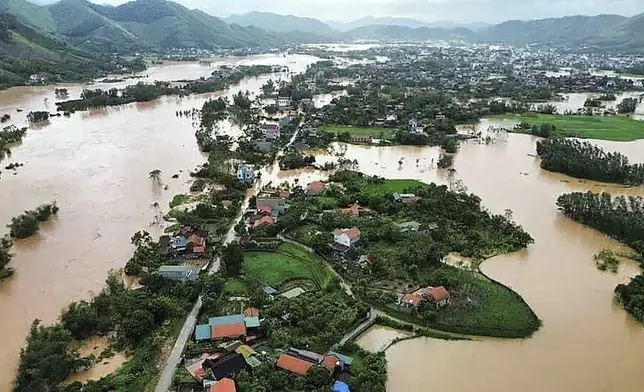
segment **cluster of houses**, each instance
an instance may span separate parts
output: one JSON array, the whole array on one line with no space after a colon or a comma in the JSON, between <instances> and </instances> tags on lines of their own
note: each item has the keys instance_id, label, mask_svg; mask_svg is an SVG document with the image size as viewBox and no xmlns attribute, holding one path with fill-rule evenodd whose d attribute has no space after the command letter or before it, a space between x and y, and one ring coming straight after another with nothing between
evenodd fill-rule
<instances>
[{"instance_id":1,"label":"cluster of houses","mask_svg":"<svg viewBox=\"0 0 644 392\"><path fill-rule=\"evenodd\" d=\"M206 241L203 235L187 225L186 227L181 227L178 233L168 239L168 250L175 255L187 258L198 258L204 256L206 249Z\"/></svg>"},{"instance_id":2,"label":"cluster of houses","mask_svg":"<svg viewBox=\"0 0 644 392\"><path fill-rule=\"evenodd\" d=\"M178 281L196 281L198 277L200 268L194 264L189 264L195 262L195 259L203 259L207 248L205 237L199 232L188 226L183 226L179 230L174 236L162 236L159 241L159 245L163 253L170 256L181 259L192 260L190 263L182 265L163 265L158 269L157 273L167 279Z\"/></svg>"},{"instance_id":3,"label":"cluster of houses","mask_svg":"<svg viewBox=\"0 0 644 392\"><path fill-rule=\"evenodd\" d=\"M236 386L232 376L244 370L255 368L267 360L267 352L258 353L251 347L247 343L256 339L261 322L258 309L250 307L243 311L243 314L223 316L209 318L208 324L197 325L194 332L195 340L199 343L219 342L215 349L216 353L203 353L199 357L185 360L185 368L192 377L203 383L204 390L212 392L236 392ZM349 388L346 383L353 358L331 351L324 355L305 350L290 348L280 354L276 367L297 375L305 376L310 369L317 366L325 368L333 374L335 381L332 391L348 392Z\"/></svg>"},{"instance_id":4,"label":"cluster of houses","mask_svg":"<svg viewBox=\"0 0 644 392\"><path fill-rule=\"evenodd\" d=\"M349 377L349 372L353 362L353 358L344 355L333 351L328 352L327 354L323 355L310 351L291 347L286 351L281 354L277 362L276 366L291 373L303 376L307 374L312 367L321 367L326 369L331 372L335 381L332 388L333 392L348 392L349 388L346 382Z\"/></svg>"},{"instance_id":5,"label":"cluster of houses","mask_svg":"<svg viewBox=\"0 0 644 392\"><path fill-rule=\"evenodd\" d=\"M444 286L434 287L429 286L427 287L420 288L408 293L399 295L399 305L403 311L411 312L413 309L417 309L422 303L429 303L438 308L446 306L450 303L450 294Z\"/></svg>"}]
</instances>

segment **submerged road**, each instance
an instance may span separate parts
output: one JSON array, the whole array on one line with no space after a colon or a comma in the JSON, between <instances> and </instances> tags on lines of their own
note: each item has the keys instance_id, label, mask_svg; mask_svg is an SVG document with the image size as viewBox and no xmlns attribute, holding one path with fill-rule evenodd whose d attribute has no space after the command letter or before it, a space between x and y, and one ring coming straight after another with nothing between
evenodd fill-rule
<instances>
[{"instance_id":1,"label":"submerged road","mask_svg":"<svg viewBox=\"0 0 644 392\"><path fill-rule=\"evenodd\" d=\"M181 361L181 357L184 350L185 346L190 338L195 327L202 305L202 298L199 296L187 318L177 338L159 379L155 392L165 392L169 391L172 384L173 377ZM260 190L264 184L262 180L268 178L265 167L261 177L254 187L254 192L248 192L243 202L238 214L232 223L222 245L230 244L235 238L235 233L234 228L248 209L250 199L254 193ZM213 274L218 272L221 265L220 258L218 257L213 260L211 267L210 267L207 274ZM280 156L295 140L300 129L298 129L284 148L276 156ZM277 165L277 158L271 166Z\"/></svg>"}]
</instances>

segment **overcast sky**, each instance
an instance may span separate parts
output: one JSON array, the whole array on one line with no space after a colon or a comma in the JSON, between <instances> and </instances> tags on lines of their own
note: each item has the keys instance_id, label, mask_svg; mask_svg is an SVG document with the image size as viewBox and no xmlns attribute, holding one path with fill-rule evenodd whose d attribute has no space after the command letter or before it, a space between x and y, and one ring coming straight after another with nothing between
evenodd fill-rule
<instances>
[{"instance_id":1,"label":"overcast sky","mask_svg":"<svg viewBox=\"0 0 644 392\"><path fill-rule=\"evenodd\" d=\"M386 16L409 17L429 22L445 20L464 22L499 22L510 19L532 19L580 14L591 15L606 13L620 14L629 16L644 12L644 0L175 0L190 8L199 8L211 14L218 16L249 12L253 10L312 17L324 20L331 20L349 21L369 15L374 16ZM128 0L90 0L96 3L122 4Z\"/></svg>"}]
</instances>

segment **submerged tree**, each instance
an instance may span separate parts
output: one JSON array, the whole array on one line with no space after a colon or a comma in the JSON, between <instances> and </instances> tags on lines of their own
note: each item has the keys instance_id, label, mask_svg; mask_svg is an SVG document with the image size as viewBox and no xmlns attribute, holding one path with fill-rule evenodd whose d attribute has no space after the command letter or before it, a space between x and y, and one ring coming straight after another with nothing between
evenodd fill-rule
<instances>
[{"instance_id":1,"label":"submerged tree","mask_svg":"<svg viewBox=\"0 0 644 392\"><path fill-rule=\"evenodd\" d=\"M160 187L162 186L162 182L160 177L162 173L163 172L159 169L156 169L149 172L149 177L153 182L155 184Z\"/></svg>"}]
</instances>

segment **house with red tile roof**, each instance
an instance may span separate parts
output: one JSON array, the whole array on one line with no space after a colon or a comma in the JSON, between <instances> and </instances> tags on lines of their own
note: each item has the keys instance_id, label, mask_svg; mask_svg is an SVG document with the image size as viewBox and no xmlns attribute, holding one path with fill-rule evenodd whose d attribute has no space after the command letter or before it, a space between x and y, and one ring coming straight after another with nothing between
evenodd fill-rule
<instances>
[{"instance_id":1,"label":"house with red tile roof","mask_svg":"<svg viewBox=\"0 0 644 392\"><path fill-rule=\"evenodd\" d=\"M264 216L256 221L255 220L254 227L257 228L261 228L271 226L275 224L275 219L270 216Z\"/></svg>"},{"instance_id":2,"label":"house with red tile roof","mask_svg":"<svg viewBox=\"0 0 644 392\"><path fill-rule=\"evenodd\" d=\"M431 302L435 304L437 308L438 307L442 307L448 305L450 301L450 295L446 288L442 286L438 286L440 287L430 288L427 291L427 296Z\"/></svg>"},{"instance_id":3,"label":"house with red tile roof","mask_svg":"<svg viewBox=\"0 0 644 392\"><path fill-rule=\"evenodd\" d=\"M227 378L223 378L223 379L215 382L207 387L206 392L235 392L237 391L235 383L232 379Z\"/></svg>"},{"instance_id":4,"label":"house with red tile roof","mask_svg":"<svg viewBox=\"0 0 644 392\"><path fill-rule=\"evenodd\" d=\"M423 300L423 297L419 295L411 293L407 294L406 294L400 299L400 304L403 309L407 309L410 310L414 308L417 308Z\"/></svg>"},{"instance_id":5,"label":"house with red tile roof","mask_svg":"<svg viewBox=\"0 0 644 392\"><path fill-rule=\"evenodd\" d=\"M361 233L358 227L354 227L349 229L336 229L333 234L334 234L334 243L347 247L350 247L360 240Z\"/></svg>"},{"instance_id":6,"label":"house with red tile roof","mask_svg":"<svg viewBox=\"0 0 644 392\"><path fill-rule=\"evenodd\" d=\"M257 214L258 214L262 216L269 216L271 215L273 210L272 206L268 205L262 205L257 207Z\"/></svg>"},{"instance_id":7,"label":"house with red tile roof","mask_svg":"<svg viewBox=\"0 0 644 392\"><path fill-rule=\"evenodd\" d=\"M288 371L295 374L302 375L306 375L310 369L314 366L314 364L301 358L285 353L280 355L277 363L277 367Z\"/></svg>"},{"instance_id":8,"label":"house with red tile roof","mask_svg":"<svg viewBox=\"0 0 644 392\"><path fill-rule=\"evenodd\" d=\"M241 336L246 336L246 326L244 322L241 322L232 324L212 325L211 328L211 336L212 340L224 339L237 338Z\"/></svg>"}]
</instances>

